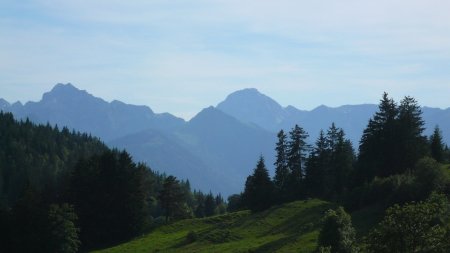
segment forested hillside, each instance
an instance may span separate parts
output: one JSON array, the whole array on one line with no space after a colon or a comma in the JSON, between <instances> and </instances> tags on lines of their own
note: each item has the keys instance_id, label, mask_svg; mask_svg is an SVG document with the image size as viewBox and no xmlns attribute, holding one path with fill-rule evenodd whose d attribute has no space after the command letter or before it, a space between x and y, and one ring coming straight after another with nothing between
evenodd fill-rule
<instances>
[{"instance_id":1,"label":"forested hillside","mask_svg":"<svg viewBox=\"0 0 450 253\"><path fill-rule=\"evenodd\" d=\"M247 177L244 192L231 198L229 205L237 209L249 209L255 212L260 212L274 205L301 199L318 198L331 201L342 206L325 214L322 230L318 239L319 252L404 252L448 252L450 235L450 207L448 199L450 192L450 172L447 164L450 159L448 147L443 143L441 130L437 126L430 137L423 135L424 127L421 110L414 98L406 97L398 104L384 92L377 111L369 121L359 145L359 151L356 156L350 141L346 139L344 131L332 124L326 132L321 131L315 145L311 146L306 141L308 134L302 127L295 125L287 135L282 129L278 134L275 177L270 178L263 156L259 159L252 175ZM374 207L386 210L385 217L377 226L370 228L371 232L358 242L350 217L344 209L353 212ZM368 215L367 219L374 218Z\"/></svg>"},{"instance_id":2,"label":"forested hillside","mask_svg":"<svg viewBox=\"0 0 450 253\"><path fill-rule=\"evenodd\" d=\"M145 165L135 163L126 151L110 150L101 141L86 134L71 132L66 128L60 129L48 125L35 125L28 120L16 121L10 113L0 112L0 227L1 225L0 252L73 252L116 243L133 237L165 221L158 218L167 214L167 220L209 216L224 212L226 208L222 197L197 191L191 192L189 181L179 181L175 177L157 174Z\"/></svg>"}]
</instances>

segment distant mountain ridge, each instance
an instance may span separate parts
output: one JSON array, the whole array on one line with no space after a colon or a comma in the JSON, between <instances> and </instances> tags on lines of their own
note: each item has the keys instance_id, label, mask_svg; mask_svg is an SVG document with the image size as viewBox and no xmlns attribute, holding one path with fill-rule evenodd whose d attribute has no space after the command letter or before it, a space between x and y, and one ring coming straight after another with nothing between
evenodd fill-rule
<instances>
[{"instance_id":1,"label":"distant mountain ridge","mask_svg":"<svg viewBox=\"0 0 450 253\"><path fill-rule=\"evenodd\" d=\"M369 120L377 109L377 105L370 104L356 105L346 105L334 108L322 105L310 111L300 110L292 106L282 107L279 103L255 89L245 89L232 93L215 107L211 106L203 110L187 122L168 113L155 114L149 107L126 104L120 101L107 102L69 84L58 84L49 92L45 93L40 101L23 103L17 102L12 104L0 98L0 110L12 112L16 118L30 118L33 122L55 124L91 134L99 137L111 147L127 149L137 161L145 162L153 169L190 180L193 187L205 191L220 192L225 195L242 191L246 176L250 174L259 156L264 155L269 170L273 173L274 149L277 131L284 128L287 132L296 124L302 126L310 135L309 141L313 144L321 128L325 130L334 122L339 127L343 128L357 151L360 137ZM443 132L445 141L450 144L450 108L444 110L435 108L423 107L423 117L427 124L426 135L430 134L435 125L439 125Z\"/></svg>"},{"instance_id":2,"label":"distant mountain ridge","mask_svg":"<svg viewBox=\"0 0 450 253\"><path fill-rule=\"evenodd\" d=\"M84 90L80 90L68 82L68 84L58 84L49 92L45 93L39 102L28 102L24 105L17 103L4 107L4 110L12 112L18 118L29 118L33 121L39 123L46 123L57 124L61 126L67 126L83 132L87 132L99 137L105 141L109 141L113 139L149 128L153 128L164 131L174 129L183 125L185 121L168 113L156 114L147 106L141 106L131 105L115 100L109 103L100 98L95 97Z\"/></svg>"},{"instance_id":3,"label":"distant mountain ridge","mask_svg":"<svg viewBox=\"0 0 450 253\"><path fill-rule=\"evenodd\" d=\"M310 111L300 110L290 105L284 108L274 100L255 89L244 89L232 93L223 101L218 104L217 108L243 122L249 124L253 124L272 132L276 132L282 129L289 131L295 124L299 124L309 133L311 142L314 142L319 133L320 129L326 130L333 122L339 127L343 128L347 136L352 142L356 149L364 129L367 125L368 121L378 109L378 105L372 104L350 105L345 105L333 108L323 105L317 107ZM450 108L444 109L426 107L422 107L423 117L426 123L425 135L430 136L435 126L438 125L444 133L444 139L446 143L450 143Z\"/></svg>"}]
</instances>

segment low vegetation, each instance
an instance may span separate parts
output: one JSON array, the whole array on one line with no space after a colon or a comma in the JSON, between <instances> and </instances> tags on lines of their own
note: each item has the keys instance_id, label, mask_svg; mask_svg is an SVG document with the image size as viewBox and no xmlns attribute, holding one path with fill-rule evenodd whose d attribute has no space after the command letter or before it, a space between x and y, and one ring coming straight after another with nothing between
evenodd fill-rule
<instances>
[{"instance_id":1,"label":"low vegetation","mask_svg":"<svg viewBox=\"0 0 450 253\"><path fill-rule=\"evenodd\" d=\"M304 200L273 207L262 212L254 213L247 211L241 211L208 218L184 220L157 228L148 234L124 244L114 247L94 252L112 253L139 252L311 252L316 248L317 240L321 226L321 219L327 210L335 208L333 204L319 200Z\"/></svg>"}]
</instances>

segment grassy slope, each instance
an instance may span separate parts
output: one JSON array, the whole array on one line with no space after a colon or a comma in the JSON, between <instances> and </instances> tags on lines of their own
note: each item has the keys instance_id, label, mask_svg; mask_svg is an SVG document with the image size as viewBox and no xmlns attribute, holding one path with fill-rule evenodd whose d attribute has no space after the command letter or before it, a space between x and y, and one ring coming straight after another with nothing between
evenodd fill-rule
<instances>
[{"instance_id":1,"label":"grassy slope","mask_svg":"<svg viewBox=\"0 0 450 253\"><path fill-rule=\"evenodd\" d=\"M124 244L96 252L137 252L257 252L311 252L315 249L319 230L320 221L325 211L335 207L333 204L319 200L311 200L307 201L299 201L274 207L261 213L251 214L248 210L209 218L185 220L161 227L146 235ZM381 219L384 213L382 206L373 205L352 213L352 220L360 240ZM195 231L198 237L194 243L187 243L186 236L191 231ZM450 177L450 163L443 166Z\"/></svg>"},{"instance_id":2,"label":"grassy slope","mask_svg":"<svg viewBox=\"0 0 450 253\"><path fill-rule=\"evenodd\" d=\"M333 204L319 200L311 200L307 201L299 201L274 207L261 213L251 214L247 211L243 211L209 218L185 220L158 228L146 235L124 244L97 252L189 252L311 252L315 249L320 225L320 220L326 210L333 208ZM186 236L191 231L195 231L198 237L194 243L187 243Z\"/></svg>"}]
</instances>

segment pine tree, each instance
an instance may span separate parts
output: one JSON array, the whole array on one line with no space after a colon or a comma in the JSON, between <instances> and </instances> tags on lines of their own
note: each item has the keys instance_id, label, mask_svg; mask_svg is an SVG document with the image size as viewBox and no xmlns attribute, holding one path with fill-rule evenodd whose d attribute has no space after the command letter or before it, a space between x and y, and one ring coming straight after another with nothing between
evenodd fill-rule
<instances>
[{"instance_id":1,"label":"pine tree","mask_svg":"<svg viewBox=\"0 0 450 253\"><path fill-rule=\"evenodd\" d=\"M328 196L332 198L343 193L346 189L349 182L348 180L350 175L353 170L354 154L353 148L350 140L346 139L345 138L344 130L340 129L337 133L337 137L335 145L332 149L329 168L330 168L331 172L326 174L328 177L333 176L333 179L327 181L332 181L332 192L330 192Z\"/></svg>"},{"instance_id":2,"label":"pine tree","mask_svg":"<svg viewBox=\"0 0 450 253\"><path fill-rule=\"evenodd\" d=\"M375 176L382 177L387 177L394 174L399 174L403 173L409 169L413 169L415 163L426 154L426 138L422 135L424 128L424 122L421 116L422 113L416 100L410 97L405 97L401 102L399 106L385 93L384 93L377 112L372 119L370 119L367 127L364 131L360 144L359 149L357 181L361 184L365 182L370 182Z\"/></svg>"},{"instance_id":3,"label":"pine tree","mask_svg":"<svg viewBox=\"0 0 450 253\"><path fill-rule=\"evenodd\" d=\"M345 135L343 130L337 127L332 123L326 135L321 131L314 148L308 160L306 170L306 181L309 191L313 196L327 199L331 199L343 192L346 188L349 176L353 168L353 163L354 155L351 143L348 139L345 139Z\"/></svg>"},{"instance_id":4,"label":"pine tree","mask_svg":"<svg viewBox=\"0 0 450 253\"><path fill-rule=\"evenodd\" d=\"M430 145L431 157L435 159L436 161L441 162L444 160L444 155L445 149L444 144L442 140L442 134L438 126L436 126L433 133L430 137Z\"/></svg>"},{"instance_id":5,"label":"pine tree","mask_svg":"<svg viewBox=\"0 0 450 253\"><path fill-rule=\"evenodd\" d=\"M178 209L182 208L183 202L183 193L180 188L180 184L178 180L174 176L170 176L165 179L162 190L160 192L158 197L161 205L165 212L165 219L168 223L169 217L173 216L178 210Z\"/></svg>"},{"instance_id":6,"label":"pine tree","mask_svg":"<svg viewBox=\"0 0 450 253\"><path fill-rule=\"evenodd\" d=\"M280 130L277 136L278 137L278 141L275 148L276 152L275 170L274 183L277 198L279 202L283 202L288 190L287 186L289 178L289 171L287 163L287 143L286 139L287 137L283 130Z\"/></svg>"},{"instance_id":7,"label":"pine tree","mask_svg":"<svg viewBox=\"0 0 450 253\"><path fill-rule=\"evenodd\" d=\"M417 102L414 98L407 96L400 102L398 118L398 130L396 131L397 149L397 157L394 157L397 161L394 173L402 173L408 169L412 169L419 159L426 155L427 151L427 146L426 137L422 135L424 129L424 122L422 119L422 112Z\"/></svg>"},{"instance_id":8,"label":"pine tree","mask_svg":"<svg viewBox=\"0 0 450 253\"><path fill-rule=\"evenodd\" d=\"M289 193L292 194L289 198L291 200L298 199L304 196L302 186L302 182L304 178L304 169L303 167L306 161L306 157L307 153L310 149L306 142L306 138L309 136L305 130L296 124L293 129L289 133L290 137L290 141L288 143L288 151L287 162L290 174L289 175L289 183L288 185Z\"/></svg>"},{"instance_id":9,"label":"pine tree","mask_svg":"<svg viewBox=\"0 0 450 253\"><path fill-rule=\"evenodd\" d=\"M375 176L387 176L392 174L395 169L393 168L394 162L397 156L396 145L396 134L398 110L397 106L393 99L388 97L388 93L384 93L379 105L378 110L369 122L367 127L363 133L359 148L359 157L360 181L370 182Z\"/></svg>"},{"instance_id":10,"label":"pine tree","mask_svg":"<svg viewBox=\"0 0 450 253\"><path fill-rule=\"evenodd\" d=\"M264 163L264 158L261 156L254 171L252 175L247 178L243 195L243 199L248 208L254 212L264 210L271 206L272 202L273 184L271 180L267 169Z\"/></svg>"},{"instance_id":11,"label":"pine tree","mask_svg":"<svg viewBox=\"0 0 450 253\"><path fill-rule=\"evenodd\" d=\"M196 218L201 218L205 217L205 197L203 193L199 191L200 192L194 192L194 196L196 200L196 207L194 213Z\"/></svg>"},{"instance_id":12,"label":"pine tree","mask_svg":"<svg viewBox=\"0 0 450 253\"><path fill-rule=\"evenodd\" d=\"M212 193L210 192L205 198L205 215L206 217L213 216L215 214L215 210L217 206L215 200L215 199Z\"/></svg>"},{"instance_id":13,"label":"pine tree","mask_svg":"<svg viewBox=\"0 0 450 253\"><path fill-rule=\"evenodd\" d=\"M326 171L329 164L329 153L327 147L327 141L323 130L321 130L319 136L311 153L307 161L306 166L305 182L307 190L309 195L313 197L323 197L324 193L324 188L326 187L325 182Z\"/></svg>"},{"instance_id":14,"label":"pine tree","mask_svg":"<svg viewBox=\"0 0 450 253\"><path fill-rule=\"evenodd\" d=\"M90 158L81 160L74 169L71 178L68 188L68 202L73 204L79 217L79 222L81 230L80 235L83 247L91 247L127 239L134 236L142 231L148 220L148 188L150 187L147 181L148 170L145 166L133 164L130 156L125 151L121 152L113 150Z\"/></svg>"}]
</instances>

